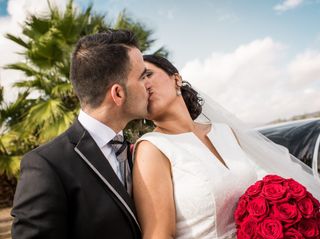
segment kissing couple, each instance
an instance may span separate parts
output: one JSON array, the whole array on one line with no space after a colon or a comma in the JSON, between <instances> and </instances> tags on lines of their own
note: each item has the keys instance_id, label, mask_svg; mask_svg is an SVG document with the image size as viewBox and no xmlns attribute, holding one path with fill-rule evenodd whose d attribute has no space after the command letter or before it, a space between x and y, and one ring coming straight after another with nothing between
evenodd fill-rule
<instances>
[{"instance_id":1,"label":"kissing couple","mask_svg":"<svg viewBox=\"0 0 320 239\"><path fill-rule=\"evenodd\" d=\"M319 199L320 195L319 185L306 166L289 156L287 152L268 141L261 135L247 127L207 96L192 88L188 82L183 81L176 67L165 58L153 55L142 55L133 32L123 30L111 30L107 32L86 36L79 40L72 55L70 74L73 87L81 106L80 113L72 126L65 132L50 142L35 149L25 155L21 162L21 173L16 190L12 212L14 218L11 237L19 239L41 238L52 239L74 238L81 239L113 238L118 239L153 239L186 238L190 239L221 238L236 238L236 229L233 215L239 198L249 186L257 180L259 175L266 173L275 173L281 176L294 178L302 183ZM155 127L154 131L143 135L136 143L132 154L122 132L129 121L142 118L153 120Z\"/></svg>"}]
</instances>

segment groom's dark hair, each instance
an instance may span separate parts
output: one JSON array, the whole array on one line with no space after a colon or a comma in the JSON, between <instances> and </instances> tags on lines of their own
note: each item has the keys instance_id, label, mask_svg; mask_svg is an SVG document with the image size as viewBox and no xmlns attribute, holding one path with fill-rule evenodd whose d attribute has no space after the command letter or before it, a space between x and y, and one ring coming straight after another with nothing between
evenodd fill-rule
<instances>
[{"instance_id":1,"label":"groom's dark hair","mask_svg":"<svg viewBox=\"0 0 320 239\"><path fill-rule=\"evenodd\" d=\"M193 120L195 119L201 114L202 110L203 99L200 97L197 91L193 89L190 83L186 81L182 81L181 91L182 95L183 98L188 109L190 115ZM144 61L151 63L156 66L160 68L164 71L170 76L174 75L175 74L179 74L178 70L177 69L170 61L165 58L161 56L155 55L143 55Z\"/></svg>"},{"instance_id":2,"label":"groom's dark hair","mask_svg":"<svg viewBox=\"0 0 320 239\"><path fill-rule=\"evenodd\" d=\"M93 108L98 107L102 102L108 89L114 84L117 83L123 85L126 83L127 78L130 68L130 60L128 52L131 47L139 48L133 32L125 30L113 30L111 29L105 32L85 36L78 41L72 56L71 61L70 78L76 94L80 101L81 105L88 105Z\"/></svg>"}]
</instances>

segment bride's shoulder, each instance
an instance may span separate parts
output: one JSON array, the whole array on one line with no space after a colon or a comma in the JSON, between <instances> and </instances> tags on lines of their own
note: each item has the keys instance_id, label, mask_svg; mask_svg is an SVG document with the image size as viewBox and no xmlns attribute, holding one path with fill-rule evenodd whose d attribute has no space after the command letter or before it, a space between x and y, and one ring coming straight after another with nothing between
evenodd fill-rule
<instances>
[{"instance_id":1,"label":"bride's shoulder","mask_svg":"<svg viewBox=\"0 0 320 239\"><path fill-rule=\"evenodd\" d=\"M170 150L169 150L171 147L170 143L167 138L163 135L156 132L151 132L145 134L137 140L137 141L134 146L133 155L135 160L138 158L144 160L153 161L153 159L157 161L162 161L159 159L167 160L170 156L171 158Z\"/></svg>"},{"instance_id":2,"label":"bride's shoulder","mask_svg":"<svg viewBox=\"0 0 320 239\"><path fill-rule=\"evenodd\" d=\"M136 148L139 144L140 147L147 148L151 148L155 146L159 148L159 146L166 145L167 143L167 139L165 134L163 134L156 132L150 132L145 134L138 139L135 144Z\"/></svg>"},{"instance_id":3,"label":"bride's shoulder","mask_svg":"<svg viewBox=\"0 0 320 239\"><path fill-rule=\"evenodd\" d=\"M158 132L152 131L153 132L149 132L141 136L137 141L137 143L141 141L151 141L161 139L166 137L166 135Z\"/></svg>"}]
</instances>

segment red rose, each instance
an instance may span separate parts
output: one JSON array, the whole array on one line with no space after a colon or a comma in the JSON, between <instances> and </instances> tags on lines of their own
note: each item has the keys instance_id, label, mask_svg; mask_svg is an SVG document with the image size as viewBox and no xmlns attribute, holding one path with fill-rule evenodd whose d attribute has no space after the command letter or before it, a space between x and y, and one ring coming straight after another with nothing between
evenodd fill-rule
<instances>
[{"instance_id":1,"label":"red rose","mask_svg":"<svg viewBox=\"0 0 320 239\"><path fill-rule=\"evenodd\" d=\"M243 230L237 230L237 239L251 239L251 237L246 234L245 234Z\"/></svg>"},{"instance_id":2,"label":"red rose","mask_svg":"<svg viewBox=\"0 0 320 239\"><path fill-rule=\"evenodd\" d=\"M268 200L273 201L278 201L282 199L286 196L286 192L287 192L286 188L279 184L271 183L263 186L261 194L264 197Z\"/></svg>"},{"instance_id":3,"label":"red rose","mask_svg":"<svg viewBox=\"0 0 320 239\"><path fill-rule=\"evenodd\" d=\"M301 221L298 226L298 230L300 231L302 235L308 238L314 238L318 236L319 236L319 227L316 221L312 219L306 219Z\"/></svg>"},{"instance_id":4,"label":"red rose","mask_svg":"<svg viewBox=\"0 0 320 239\"><path fill-rule=\"evenodd\" d=\"M250 215L256 217L262 217L267 215L269 210L269 208L267 202L264 198L260 197L254 199L248 203L247 209Z\"/></svg>"},{"instance_id":5,"label":"red rose","mask_svg":"<svg viewBox=\"0 0 320 239\"><path fill-rule=\"evenodd\" d=\"M261 191L263 184L263 182L261 181L257 181L256 183L252 185L246 190L245 194L251 197L254 197L259 195Z\"/></svg>"},{"instance_id":6,"label":"red rose","mask_svg":"<svg viewBox=\"0 0 320 239\"><path fill-rule=\"evenodd\" d=\"M314 197L313 196L311 193L307 192L308 197L312 200L315 207L315 208L319 210L320 208L320 202Z\"/></svg>"},{"instance_id":7,"label":"red rose","mask_svg":"<svg viewBox=\"0 0 320 239\"><path fill-rule=\"evenodd\" d=\"M241 197L239 200L237 207L234 214L235 219L236 223L241 223L242 219L243 221L244 216L246 216L247 208L247 199L246 201L245 197Z\"/></svg>"},{"instance_id":8,"label":"red rose","mask_svg":"<svg viewBox=\"0 0 320 239\"><path fill-rule=\"evenodd\" d=\"M255 217L248 216L243 222L241 226L240 235L241 233L241 238L253 238L255 236L257 228L257 219L253 218Z\"/></svg>"},{"instance_id":9,"label":"red rose","mask_svg":"<svg viewBox=\"0 0 320 239\"><path fill-rule=\"evenodd\" d=\"M261 235L257 233L253 239L264 239Z\"/></svg>"},{"instance_id":10,"label":"red rose","mask_svg":"<svg viewBox=\"0 0 320 239\"><path fill-rule=\"evenodd\" d=\"M268 183L276 183L278 184L283 182L287 179L285 179L277 175L267 175L263 178L263 182Z\"/></svg>"},{"instance_id":11,"label":"red rose","mask_svg":"<svg viewBox=\"0 0 320 239\"><path fill-rule=\"evenodd\" d=\"M286 185L288 189L288 191L291 195L291 196L297 200L299 200L306 196L306 188L299 183L292 179L287 179L285 183L285 187Z\"/></svg>"},{"instance_id":12,"label":"red rose","mask_svg":"<svg viewBox=\"0 0 320 239\"><path fill-rule=\"evenodd\" d=\"M283 228L281 222L275 219L269 218L267 219L265 219L260 225L258 232L263 238L268 239L279 239L283 238Z\"/></svg>"},{"instance_id":13,"label":"red rose","mask_svg":"<svg viewBox=\"0 0 320 239\"><path fill-rule=\"evenodd\" d=\"M276 218L281 221L284 222L284 227L287 228L291 226L297 222L301 220L302 216L295 203L282 203L280 204L275 204L273 208L274 213L273 217Z\"/></svg>"},{"instance_id":14,"label":"red rose","mask_svg":"<svg viewBox=\"0 0 320 239\"><path fill-rule=\"evenodd\" d=\"M316 219L318 223L318 224L320 228L320 212L317 212L316 215Z\"/></svg>"},{"instance_id":15,"label":"red rose","mask_svg":"<svg viewBox=\"0 0 320 239\"><path fill-rule=\"evenodd\" d=\"M313 201L308 197L306 197L299 201L298 201L297 205L302 214L305 218L309 218L314 217L315 212L313 204Z\"/></svg>"},{"instance_id":16,"label":"red rose","mask_svg":"<svg viewBox=\"0 0 320 239\"><path fill-rule=\"evenodd\" d=\"M287 230L284 234L284 238L287 239L304 239L303 235L300 232L293 228L291 228Z\"/></svg>"}]
</instances>

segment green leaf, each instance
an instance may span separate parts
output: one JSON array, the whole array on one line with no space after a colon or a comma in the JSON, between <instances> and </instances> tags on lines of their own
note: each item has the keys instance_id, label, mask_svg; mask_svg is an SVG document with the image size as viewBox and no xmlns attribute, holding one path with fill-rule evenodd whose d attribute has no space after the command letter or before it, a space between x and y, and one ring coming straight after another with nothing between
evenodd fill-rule
<instances>
[{"instance_id":1,"label":"green leaf","mask_svg":"<svg viewBox=\"0 0 320 239\"><path fill-rule=\"evenodd\" d=\"M1 155L0 158L0 174L5 174L9 177L11 176L15 176L17 177L19 172L21 156L7 156Z\"/></svg>"},{"instance_id":2,"label":"green leaf","mask_svg":"<svg viewBox=\"0 0 320 239\"><path fill-rule=\"evenodd\" d=\"M58 99L50 99L46 101L41 101L35 105L31 107L28 113L26 120L26 127L28 124L39 125L40 125L46 122L52 122L61 115L63 114L62 102Z\"/></svg>"},{"instance_id":3,"label":"green leaf","mask_svg":"<svg viewBox=\"0 0 320 239\"><path fill-rule=\"evenodd\" d=\"M23 46L23 47L28 49L31 46L28 43L21 39L23 38L16 36L15 36L11 34L7 33L5 36L5 37L21 46Z\"/></svg>"},{"instance_id":4,"label":"green leaf","mask_svg":"<svg viewBox=\"0 0 320 239\"><path fill-rule=\"evenodd\" d=\"M22 62L17 62L19 63L9 64L7 65L3 68L8 69L23 71L27 76L33 76L39 74L37 71L27 64Z\"/></svg>"},{"instance_id":5,"label":"green leaf","mask_svg":"<svg viewBox=\"0 0 320 239\"><path fill-rule=\"evenodd\" d=\"M68 112L55 119L52 123L46 122L44 126L42 127L39 139L40 143L44 143L47 142L58 135L62 133L70 127L70 126L74 120L75 116L72 112Z\"/></svg>"},{"instance_id":6,"label":"green leaf","mask_svg":"<svg viewBox=\"0 0 320 239\"><path fill-rule=\"evenodd\" d=\"M56 97L61 97L66 96L71 94L73 90L72 87L72 85L68 82L64 82L66 83L62 83L55 86L52 90L52 95Z\"/></svg>"}]
</instances>

